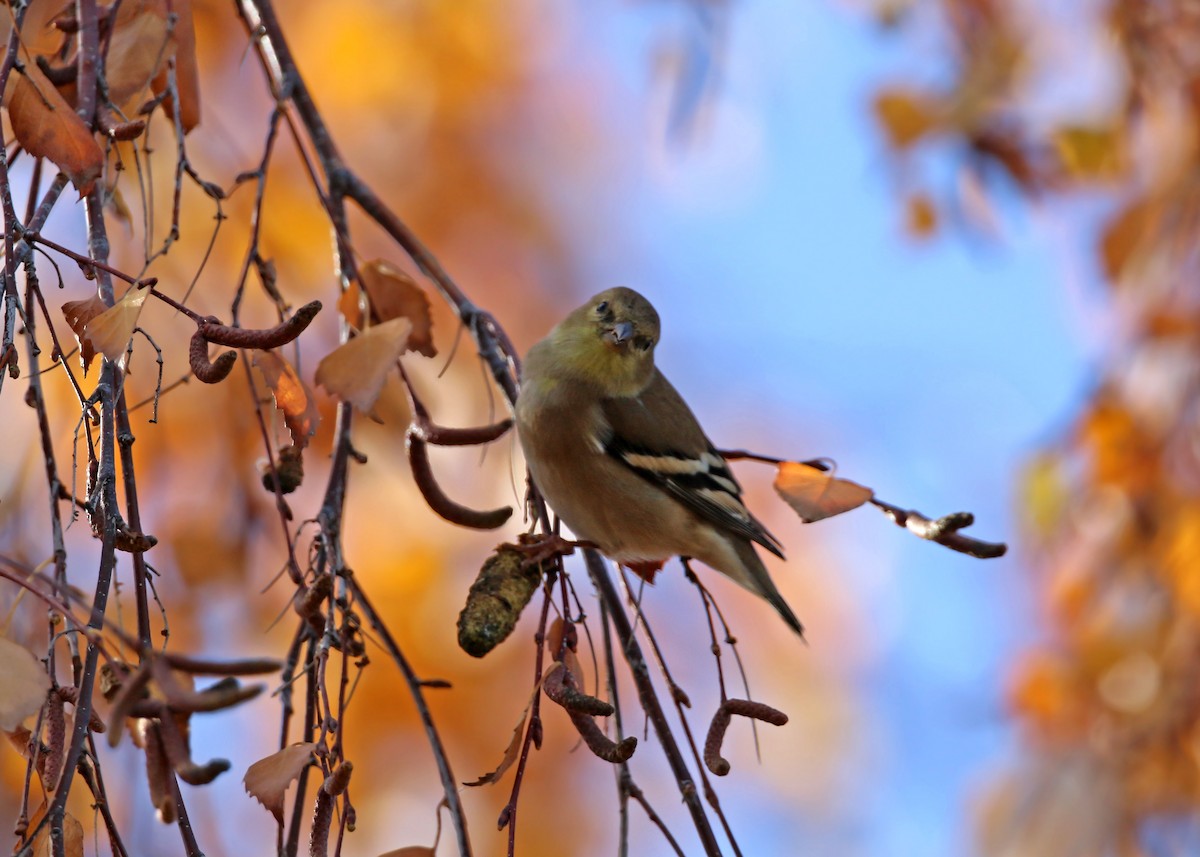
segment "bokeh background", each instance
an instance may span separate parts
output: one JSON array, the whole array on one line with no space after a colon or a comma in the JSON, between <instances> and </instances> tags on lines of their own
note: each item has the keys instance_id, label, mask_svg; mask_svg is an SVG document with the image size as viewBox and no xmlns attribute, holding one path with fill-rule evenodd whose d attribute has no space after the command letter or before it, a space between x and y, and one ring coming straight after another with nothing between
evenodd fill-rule
<instances>
[{"instance_id":1,"label":"bokeh background","mask_svg":"<svg viewBox=\"0 0 1200 857\"><path fill-rule=\"evenodd\" d=\"M888 501L933 515L972 510L978 537L1009 542L1007 557L983 563L912 537L869 508L806 527L771 492L769 467L738 465L752 505L788 549L771 573L808 630L800 645L765 605L710 573L705 577L735 628L754 696L789 713L789 725L759 729L760 761L748 728L731 730L721 799L746 854L927 855L1170 854L1196 846L1195 626L1196 496L1194 230L1194 23L1182 3L1135 3L831 2L346 2L334 5L281 1L279 11L301 67L346 156L524 350L590 293L621 283L649 295L664 320L658 363L691 403L717 445L800 459L826 456ZM243 372L219 387L183 386L163 397L158 425L135 419L141 491L174 649L229 656L280 653L289 631L271 622L287 608L279 528L255 467L263 453ZM472 661L454 644L456 614L487 550L520 530L469 534L433 516L413 487L402 445L407 405L393 382L379 407L382 425L359 421L354 442L370 461L352 472L346 555L422 675L451 680L454 690L430 692L458 779L471 780L497 764L533 684L532 616L488 659ZM366 855L432 841L440 790L414 714L394 669L379 657L360 683L348 733L359 822L345 853ZM226 3L195 3L204 117L187 144L200 174L225 186L260 158L271 101L244 34ZM612 770L580 748L566 719L548 711L546 747L534 756L522 792L518 854L613 854L617 827ZM272 817L241 790L240 774L278 742L278 703L265 698L233 712L192 720L196 758L229 757L234 771L186 797L208 855L269 853ZM284 147L268 178L262 245L292 303L336 297L328 230L297 156ZM0 549L32 567L49 553L35 430L20 398L9 389L0 404ZM693 702L692 730L702 731L719 697L699 598L672 568L644 593L644 608ZM466 340L453 353L454 317L434 298L439 359L406 358L436 420L453 426L483 422L501 408ZM436 473L455 497L478 507L520 502L524 465L508 438L487 450L434 450ZM153 820L137 755L126 747L103 760L136 853L174 853L178 834ZM222 316L242 261L252 194L237 192L188 305ZM181 241L150 269L178 297L195 275L213 227L211 202L189 190ZM696 846L654 741L644 738L632 766L640 784L692 854ZM509 780L464 794L477 854L505 853L494 824ZM333 408L325 398L304 487L290 501L299 522L318 508ZM164 347L167 381L183 373L186 322L151 304L142 319ZM337 340L333 313L324 313L303 340L305 377ZM82 521L70 533L72 579L87 590L95 552ZM406 261L362 220L353 222L360 257ZM74 418L65 384L46 376L61 406L59 460L68 453ZM1 807L13 818L24 765L6 754ZM635 810L633 854L668 854L666 845ZM119 265L141 267L137 216L114 248ZM134 354L134 401L153 392L153 355ZM13 633L36 634L40 618L28 603L14 612ZM268 322L270 303L251 292L242 320ZM53 226L78 241L83 227L64 209ZM63 300L83 298L89 284L68 274Z\"/></svg>"}]
</instances>

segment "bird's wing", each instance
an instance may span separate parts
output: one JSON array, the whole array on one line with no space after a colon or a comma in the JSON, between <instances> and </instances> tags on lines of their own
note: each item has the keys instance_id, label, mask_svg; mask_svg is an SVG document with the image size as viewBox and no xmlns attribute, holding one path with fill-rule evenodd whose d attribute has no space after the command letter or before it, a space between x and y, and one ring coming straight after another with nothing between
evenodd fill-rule
<instances>
[{"instance_id":1,"label":"bird's wing","mask_svg":"<svg viewBox=\"0 0 1200 857\"><path fill-rule=\"evenodd\" d=\"M661 487L697 514L720 528L752 540L778 556L783 556L780 544L748 510L741 499L741 488L723 458L711 444L684 400L657 369L654 378L640 396L604 399L601 406L608 430L596 440L606 453L645 479Z\"/></svg>"}]
</instances>

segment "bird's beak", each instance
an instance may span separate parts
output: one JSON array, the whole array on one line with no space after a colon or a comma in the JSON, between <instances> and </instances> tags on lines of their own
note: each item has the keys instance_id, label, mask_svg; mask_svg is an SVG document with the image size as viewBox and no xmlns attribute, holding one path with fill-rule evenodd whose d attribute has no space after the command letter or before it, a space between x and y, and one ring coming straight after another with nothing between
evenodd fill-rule
<instances>
[{"instance_id":1,"label":"bird's beak","mask_svg":"<svg viewBox=\"0 0 1200 857\"><path fill-rule=\"evenodd\" d=\"M634 333L634 326L629 322L619 322L611 327L608 332L608 336L613 345L619 346L622 345L631 339Z\"/></svg>"}]
</instances>

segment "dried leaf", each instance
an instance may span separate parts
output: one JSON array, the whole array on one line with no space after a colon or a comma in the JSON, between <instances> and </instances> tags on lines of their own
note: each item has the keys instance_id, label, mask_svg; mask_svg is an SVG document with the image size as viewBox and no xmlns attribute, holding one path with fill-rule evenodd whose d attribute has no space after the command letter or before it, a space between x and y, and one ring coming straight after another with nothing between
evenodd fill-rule
<instances>
[{"instance_id":1,"label":"dried leaf","mask_svg":"<svg viewBox=\"0 0 1200 857\"><path fill-rule=\"evenodd\" d=\"M175 73L180 123L185 133L198 126L200 119L199 77L196 56L196 47L192 0L173 0L173 9L178 17L173 35L175 46ZM151 83L152 91L156 96L161 95L168 87L168 74L165 64ZM172 116L175 109L174 99L169 96L163 102L164 109Z\"/></svg>"},{"instance_id":2,"label":"dried leaf","mask_svg":"<svg viewBox=\"0 0 1200 857\"><path fill-rule=\"evenodd\" d=\"M65 857L84 857L84 831L81 823L69 813L64 812L63 821L63 840ZM31 842L31 857L51 857L53 851L50 834L50 826L48 823ZM50 807L44 799L40 806L30 818L29 830L35 829Z\"/></svg>"},{"instance_id":3,"label":"dried leaf","mask_svg":"<svg viewBox=\"0 0 1200 857\"><path fill-rule=\"evenodd\" d=\"M356 330L361 330L363 326L364 315L361 300L364 293L357 280L352 280L340 296L337 303L338 311L350 326Z\"/></svg>"},{"instance_id":4,"label":"dried leaf","mask_svg":"<svg viewBox=\"0 0 1200 857\"><path fill-rule=\"evenodd\" d=\"M248 768L243 781L246 791L272 812L278 822L282 824L284 794L288 787L311 761L316 744L310 743L297 743L257 761Z\"/></svg>"},{"instance_id":5,"label":"dried leaf","mask_svg":"<svg viewBox=\"0 0 1200 857\"><path fill-rule=\"evenodd\" d=\"M32 155L47 158L67 175L82 196L90 192L103 169L104 155L90 130L35 64L27 62L22 73L11 75L4 94L4 103L8 110L13 134L22 147Z\"/></svg>"},{"instance_id":6,"label":"dried leaf","mask_svg":"<svg viewBox=\"0 0 1200 857\"><path fill-rule=\"evenodd\" d=\"M779 495L793 508L805 523L815 522L857 508L875 496L872 490L851 481L834 477L829 473L807 464L796 462L785 462L779 466L774 486Z\"/></svg>"},{"instance_id":7,"label":"dried leaf","mask_svg":"<svg viewBox=\"0 0 1200 857\"><path fill-rule=\"evenodd\" d=\"M1128 155L1125 144L1127 130L1118 126L1100 127L1069 126L1059 129L1052 137L1064 170L1072 177L1079 180L1103 181L1115 179L1125 172L1128 166Z\"/></svg>"},{"instance_id":8,"label":"dried leaf","mask_svg":"<svg viewBox=\"0 0 1200 857\"><path fill-rule=\"evenodd\" d=\"M885 132L892 147L899 151L910 147L939 124L937 105L927 96L911 91L893 89L880 92L875 98L874 111Z\"/></svg>"},{"instance_id":9,"label":"dried leaf","mask_svg":"<svg viewBox=\"0 0 1200 857\"><path fill-rule=\"evenodd\" d=\"M373 326L340 346L321 360L316 371L316 383L341 400L351 403L361 411L371 416L387 375L405 349L412 323L401 317Z\"/></svg>"},{"instance_id":10,"label":"dried leaf","mask_svg":"<svg viewBox=\"0 0 1200 857\"><path fill-rule=\"evenodd\" d=\"M44 667L30 651L18 644L5 638L0 638L0 687L3 691L0 695L0 730L9 731L15 730L25 718L37 712L45 701L51 683Z\"/></svg>"},{"instance_id":11,"label":"dried leaf","mask_svg":"<svg viewBox=\"0 0 1200 857\"><path fill-rule=\"evenodd\" d=\"M76 340L80 347L80 362L85 374L89 369L95 354L91 341L85 334L85 328L88 322L107 310L107 306L97 295L93 295L83 300L66 302L62 307L63 314L75 335Z\"/></svg>"},{"instance_id":12,"label":"dried leaf","mask_svg":"<svg viewBox=\"0 0 1200 857\"><path fill-rule=\"evenodd\" d=\"M534 700L541 688L539 682L529 699L515 728L502 760L496 769L489 773L483 775L475 781L463 784L468 787L475 787L498 782L516 760L522 747L526 723Z\"/></svg>"},{"instance_id":13,"label":"dried leaf","mask_svg":"<svg viewBox=\"0 0 1200 857\"><path fill-rule=\"evenodd\" d=\"M174 46L169 39L166 0L122 0L113 23L111 39L107 53L106 74L110 98L119 107L125 107L130 100L142 93L174 51Z\"/></svg>"},{"instance_id":14,"label":"dried leaf","mask_svg":"<svg viewBox=\"0 0 1200 857\"><path fill-rule=\"evenodd\" d=\"M1156 198L1136 200L1118 213L1104 228L1100 244L1100 249L1106 275L1111 282L1118 282L1130 262L1142 247L1152 240L1154 232L1162 217L1162 205Z\"/></svg>"},{"instance_id":15,"label":"dried leaf","mask_svg":"<svg viewBox=\"0 0 1200 857\"><path fill-rule=\"evenodd\" d=\"M320 417L315 398L305 382L299 377L289 362L274 351L254 351L253 364L259 367L272 391L276 407L280 410L291 436L293 445L300 449L306 447L310 437L315 433Z\"/></svg>"},{"instance_id":16,"label":"dried leaf","mask_svg":"<svg viewBox=\"0 0 1200 857\"><path fill-rule=\"evenodd\" d=\"M435 852L432 847L422 846L409 846L390 851L378 856L381 857L434 857Z\"/></svg>"},{"instance_id":17,"label":"dried leaf","mask_svg":"<svg viewBox=\"0 0 1200 857\"><path fill-rule=\"evenodd\" d=\"M938 228L938 214L936 206L928 194L919 192L911 195L906 201L905 229L913 237L919 239L931 238Z\"/></svg>"},{"instance_id":18,"label":"dried leaf","mask_svg":"<svg viewBox=\"0 0 1200 857\"><path fill-rule=\"evenodd\" d=\"M413 323L406 350L418 352L430 358L437 354L432 339L432 322L429 299L409 275L384 260L377 259L363 265L360 270L360 279L368 297L372 319L377 322L384 322L399 318L407 318Z\"/></svg>"},{"instance_id":19,"label":"dried leaf","mask_svg":"<svg viewBox=\"0 0 1200 857\"><path fill-rule=\"evenodd\" d=\"M143 305L150 292L149 287L141 288L131 287L119 301L84 324L84 338L89 341L95 352L101 353L111 361L117 363L123 360Z\"/></svg>"}]
</instances>

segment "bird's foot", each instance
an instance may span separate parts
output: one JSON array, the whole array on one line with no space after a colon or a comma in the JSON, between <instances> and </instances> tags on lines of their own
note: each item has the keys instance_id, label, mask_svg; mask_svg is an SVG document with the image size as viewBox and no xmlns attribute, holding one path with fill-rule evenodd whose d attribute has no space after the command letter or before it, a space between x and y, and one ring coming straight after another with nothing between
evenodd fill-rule
<instances>
[{"instance_id":1,"label":"bird's foot","mask_svg":"<svg viewBox=\"0 0 1200 857\"><path fill-rule=\"evenodd\" d=\"M507 543L500 547L513 550L523 555L522 564L526 567L542 563L557 556L566 556L572 554L576 548L597 548L594 543L586 541L576 541L565 539L556 534L535 534L525 533L520 535L517 544Z\"/></svg>"}]
</instances>

